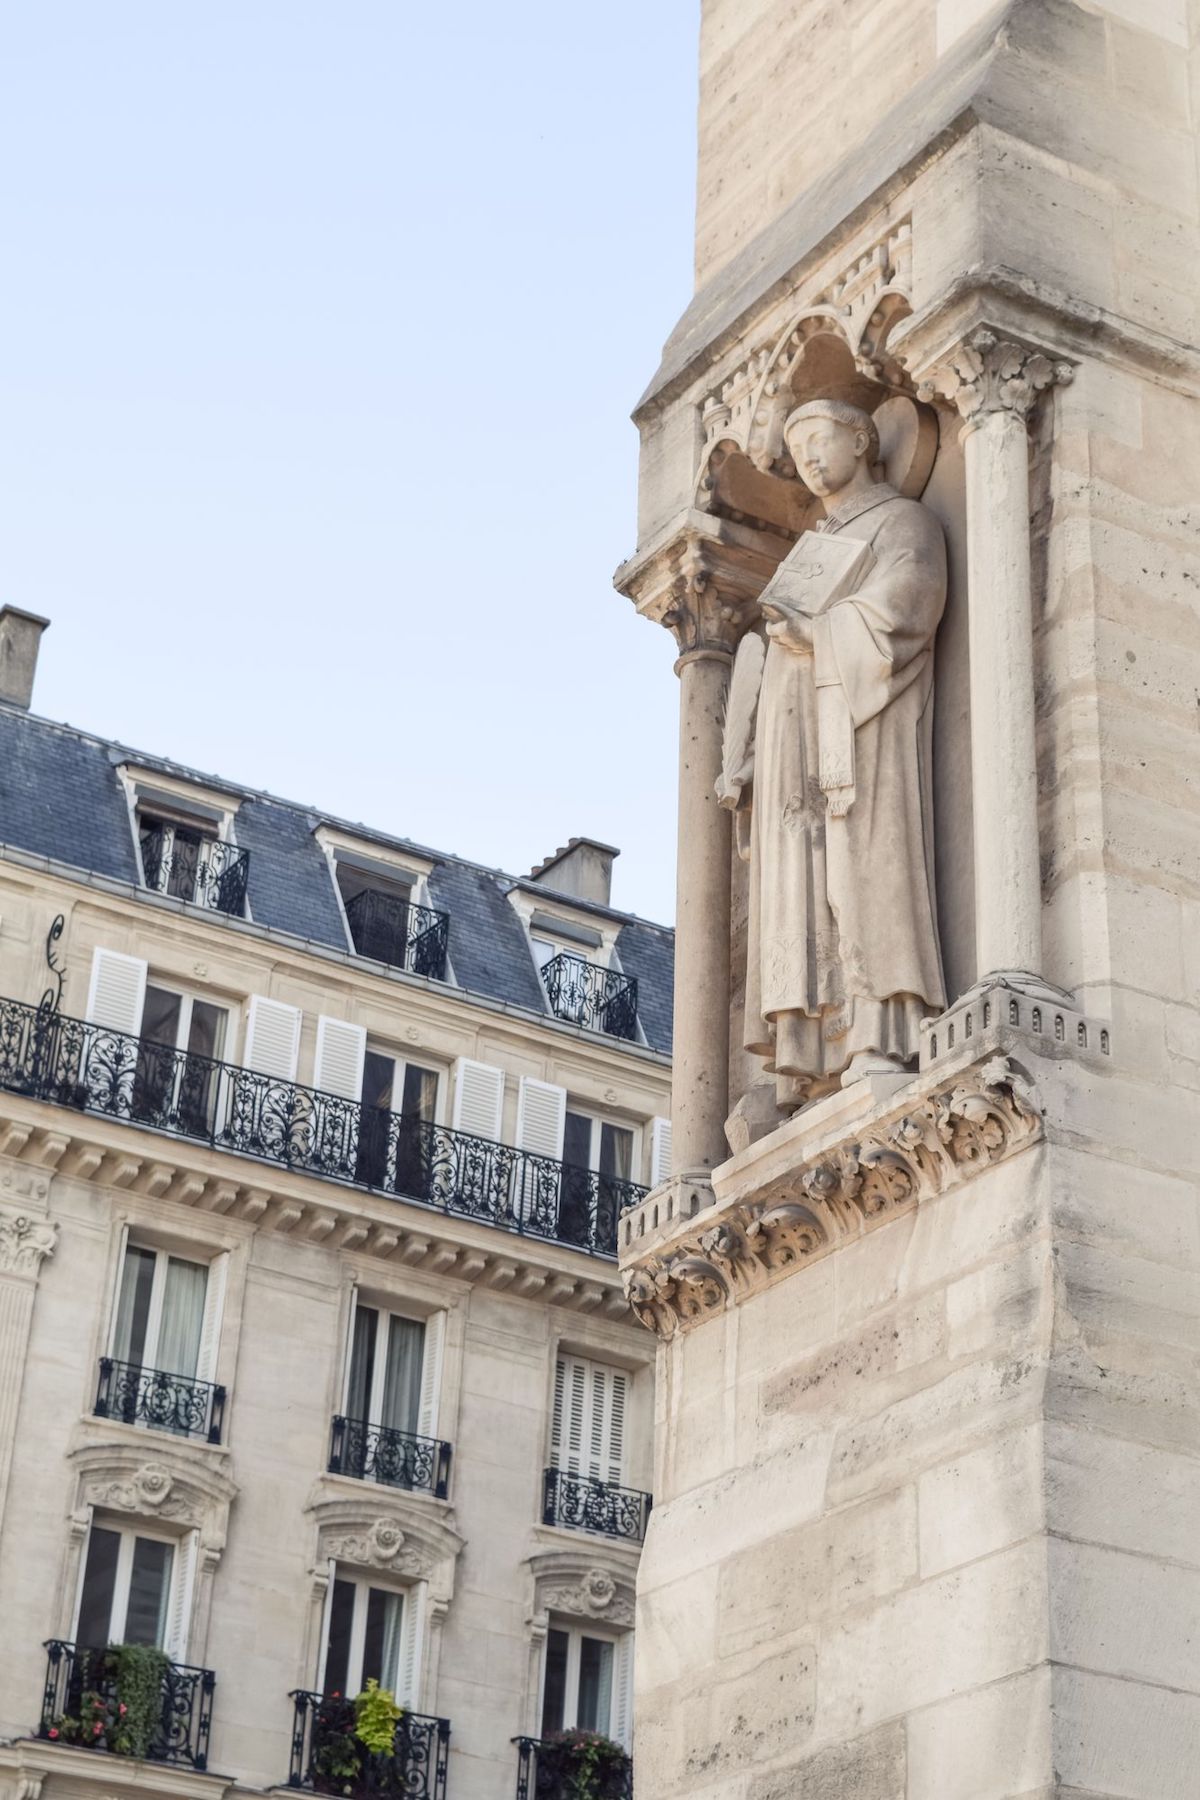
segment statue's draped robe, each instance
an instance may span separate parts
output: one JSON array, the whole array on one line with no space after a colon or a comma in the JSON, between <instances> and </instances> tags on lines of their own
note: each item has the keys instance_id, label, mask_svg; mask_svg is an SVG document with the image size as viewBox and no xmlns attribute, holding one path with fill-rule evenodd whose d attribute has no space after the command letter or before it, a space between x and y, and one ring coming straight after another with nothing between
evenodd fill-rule
<instances>
[{"instance_id":1,"label":"statue's draped robe","mask_svg":"<svg viewBox=\"0 0 1200 1800\"><path fill-rule=\"evenodd\" d=\"M916 1055L920 1019L945 1005L935 916L931 776L934 638L946 598L946 559L941 525L931 511L881 483L835 507L818 528L870 543L875 562L852 596L835 602L815 621L812 657L769 640L758 707L753 771L745 1043L780 1077L780 1101L795 1103L832 1084L857 1051L871 1051L904 1059ZM854 793L844 818L831 815L819 782L817 683L839 682L854 725Z\"/></svg>"}]
</instances>

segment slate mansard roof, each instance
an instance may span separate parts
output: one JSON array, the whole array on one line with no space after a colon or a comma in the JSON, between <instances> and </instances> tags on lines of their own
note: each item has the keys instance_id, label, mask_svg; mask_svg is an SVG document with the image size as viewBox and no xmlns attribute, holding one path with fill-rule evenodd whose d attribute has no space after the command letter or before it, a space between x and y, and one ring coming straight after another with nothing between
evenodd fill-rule
<instances>
[{"instance_id":1,"label":"slate mansard roof","mask_svg":"<svg viewBox=\"0 0 1200 1800\"><path fill-rule=\"evenodd\" d=\"M137 885L141 880L125 791L116 771L124 763L227 792L237 803L235 832L238 845L249 852L248 901L254 923L345 952L349 947L326 856L315 834L321 824L353 833L362 843L413 854L434 864L428 882L430 904L450 914L450 960L457 986L497 1001L545 1012L545 1001L523 927L507 896L518 879L195 771L0 703L0 843L102 876ZM623 971L639 980L639 1018L649 1047L670 1054L674 941L671 929L563 895L564 903L619 923L617 950ZM553 889L537 884L533 891L554 897Z\"/></svg>"}]
</instances>

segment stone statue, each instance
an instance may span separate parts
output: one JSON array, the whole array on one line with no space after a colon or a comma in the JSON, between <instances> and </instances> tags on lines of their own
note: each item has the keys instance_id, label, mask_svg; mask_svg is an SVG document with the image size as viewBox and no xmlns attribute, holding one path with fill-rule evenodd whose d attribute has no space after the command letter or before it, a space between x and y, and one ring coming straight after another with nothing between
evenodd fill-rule
<instances>
[{"instance_id":1,"label":"stone statue","mask_svg":"<svg viewBox=\"0 0 1200 1800\"><path fill-rule=\"evenodd\" d=\"M825 516L816 531L803 534L761 595L766 640L754 632L739 646L726 722L725 765L717 790L722 804L738 811L739 846L750 862L745 1044L776 1075L777 1103L786 1112L873 1073L902 1071L916 1055L920 1020L945 1004L935 912L931 784L934 639L946 598L946 550L941 525L929 510L877 478L879 435L869 414L835 400L814 400L791 413L784 436L804 483L822 500Z\"/></svg>"}]
</instances>

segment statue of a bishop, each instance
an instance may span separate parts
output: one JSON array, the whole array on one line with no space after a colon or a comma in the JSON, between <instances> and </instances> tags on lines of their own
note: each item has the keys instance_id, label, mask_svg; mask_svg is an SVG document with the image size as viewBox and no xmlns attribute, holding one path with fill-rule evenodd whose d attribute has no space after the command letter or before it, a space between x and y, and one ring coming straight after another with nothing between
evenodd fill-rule
<instances>
[{"instance_id":1,"label":"statue of a bishop","mask_svg":"<svg viewBox=\"0 0 1200 1800\"><path fill-rule=\"evenodd\" d=\"M934 640L946 599L946 557L942 527L931 510L878 479L879 437L871 415L834 399L799 406L786 420L785 439L801 478L824 504L818 529L803 534L760 596L766 635L750 634L739 648L731 689L719 799L742 814L738 835L750 861L745 1045L776 1075L778 1105L787 1112L872 1073L905 1069L917 1054L920 1020L945 1004L935 913L931 782Z\"/></svg>"}]
</instances>

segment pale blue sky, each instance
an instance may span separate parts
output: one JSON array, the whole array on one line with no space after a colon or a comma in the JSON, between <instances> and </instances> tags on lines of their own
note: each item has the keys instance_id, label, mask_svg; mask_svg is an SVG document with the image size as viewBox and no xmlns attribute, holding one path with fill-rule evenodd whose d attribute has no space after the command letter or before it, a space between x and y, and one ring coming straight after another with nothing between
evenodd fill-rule
<instances>
[{"instance_id":1,"label":"pale blue sky","mask_svg":"<svg viewBox=\"0 0 1200 1800\"><path fill-rule=\"evenodd\" d=\"M520 872L576 832L619 843L615 903L666 919L673 905L676 697L671 641L610 588L613 567L634 548L637 439L627 417L690 290L698 0L616 0L588 9L556 0L428 6L376 0L42 0L5 9L0 140L4 277L0 369L0 599L48 615L35 710L417 840Z\"/></svg>"}]
</instances>

